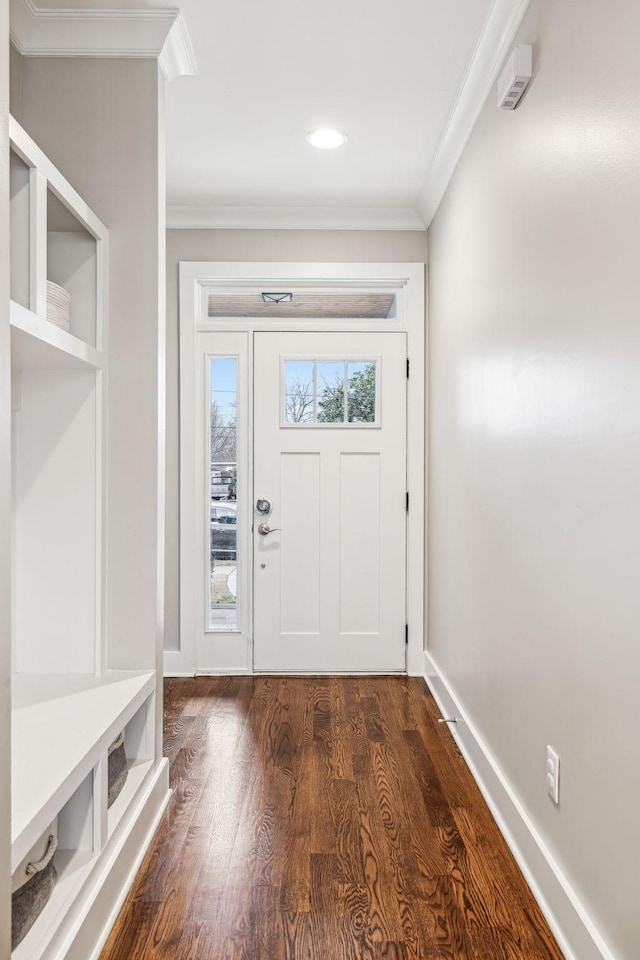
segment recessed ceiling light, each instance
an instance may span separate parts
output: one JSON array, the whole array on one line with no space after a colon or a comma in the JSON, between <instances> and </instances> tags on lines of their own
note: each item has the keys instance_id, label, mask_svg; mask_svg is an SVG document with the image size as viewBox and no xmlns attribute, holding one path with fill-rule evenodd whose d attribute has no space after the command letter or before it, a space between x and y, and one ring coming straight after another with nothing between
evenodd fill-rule
<instances>
[{"instance_id":1,"label":"recessed ceiling light","mask_svg":"<svg viewBox=\"0 0 640 960\"><path fill-rule=\"evenodd\" d=\"M320 149L334 149L344 144L348 139L346 135L339 130L326 128L312 131L306 137L307 141L314 146Z\"/></svg>"}]
</instances>

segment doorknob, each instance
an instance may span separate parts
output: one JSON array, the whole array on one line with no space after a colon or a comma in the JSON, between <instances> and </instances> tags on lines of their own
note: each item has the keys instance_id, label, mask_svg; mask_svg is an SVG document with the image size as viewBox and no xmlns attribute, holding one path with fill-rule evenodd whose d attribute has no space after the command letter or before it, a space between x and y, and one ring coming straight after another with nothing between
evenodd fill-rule
<instances>
[{"instance_id":1,"label":"doorknob","mask_svg":"<svg viewBox=\"0 0 640 960\"><path fill-rule=\"evenodd\" d=\"M259 524L257 529L259 534L262 536L266 536L269 534L280 530L282 528L270 528L269 524L265 523Z\"/></svg>"}]
</instances>

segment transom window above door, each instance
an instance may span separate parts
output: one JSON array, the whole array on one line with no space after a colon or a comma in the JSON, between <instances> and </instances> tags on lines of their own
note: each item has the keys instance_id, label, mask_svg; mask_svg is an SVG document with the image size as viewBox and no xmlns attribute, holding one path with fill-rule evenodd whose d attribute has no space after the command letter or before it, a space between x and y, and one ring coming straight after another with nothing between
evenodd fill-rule
<instances>
[{"instance_id":1,"label":"transom window above door","mask_svg":"<svg viewBox=\"0 0 640 960\"><path fill-rule=\"evenodd\" d=\"M377 424L378 360L286 358L283 363L282 425L297 427L360 426Z\"/></svg>"},{"instance_id":2,"label":"transom window above door","mask_svg":"<svg viewBox=\"0 0 640 960\"><path fill-rule=\"evenodd\" d=\"M268 290L262 287L253 290L208 292L205 312L209 318L246 318L286 320L297 319L335 319L343 321L348 319L387 320L396 320L398 312L397 294L383 290L370 291L364 290L354 291L344 290L340 292L303 288L293 284L289 290L285 284L283 290Z\"/></svg>"}]
</instances>

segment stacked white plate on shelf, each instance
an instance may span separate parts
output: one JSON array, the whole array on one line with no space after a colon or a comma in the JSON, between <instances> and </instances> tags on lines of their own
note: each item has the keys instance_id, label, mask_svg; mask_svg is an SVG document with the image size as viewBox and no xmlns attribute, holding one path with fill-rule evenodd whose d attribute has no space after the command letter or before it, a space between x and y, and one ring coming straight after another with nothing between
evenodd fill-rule
<instances>
[{"instance_id":1,"label":"stacked white plate on shelf","mask_svg":"<svg viewBox=\"0 0 640 960\"><path fill-rule=\"evenodd\" d=\"M68 332L70 328L70 304L71 298L69 293L62 287L50 281L47 281L47 319Z\"/></svg>"}]
</instances>

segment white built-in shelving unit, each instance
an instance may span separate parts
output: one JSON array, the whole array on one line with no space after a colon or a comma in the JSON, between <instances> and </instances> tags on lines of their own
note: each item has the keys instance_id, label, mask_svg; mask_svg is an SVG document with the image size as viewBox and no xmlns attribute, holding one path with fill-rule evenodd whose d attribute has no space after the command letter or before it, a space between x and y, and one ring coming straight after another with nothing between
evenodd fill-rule
<instances>
[{"instance_id":1,"label":"white built-in shelving unit","mask_svg":"<svg viewBox=\"0 0 640 960\"><path fill-rule=\"evenodd\" d=\"M108 230L22 128L11 119L11 290L13 519L12 542L13 594L12 774L12 871L58 817L59 848L54 857L59 879L48 905L13 955L16 960L51 960L63 957L99 893L124 836L140 810L155 768L155 673L146 662L136 671L112 670L104 615L107 580L105 573L105 405L107 374L107 310ZM107 806L107 747L124 730L129 772L126 785L110 810ZM47 279L63 287L71 294L71 325L69 333L47 320Z\"/></svg>"}]
</instances>

